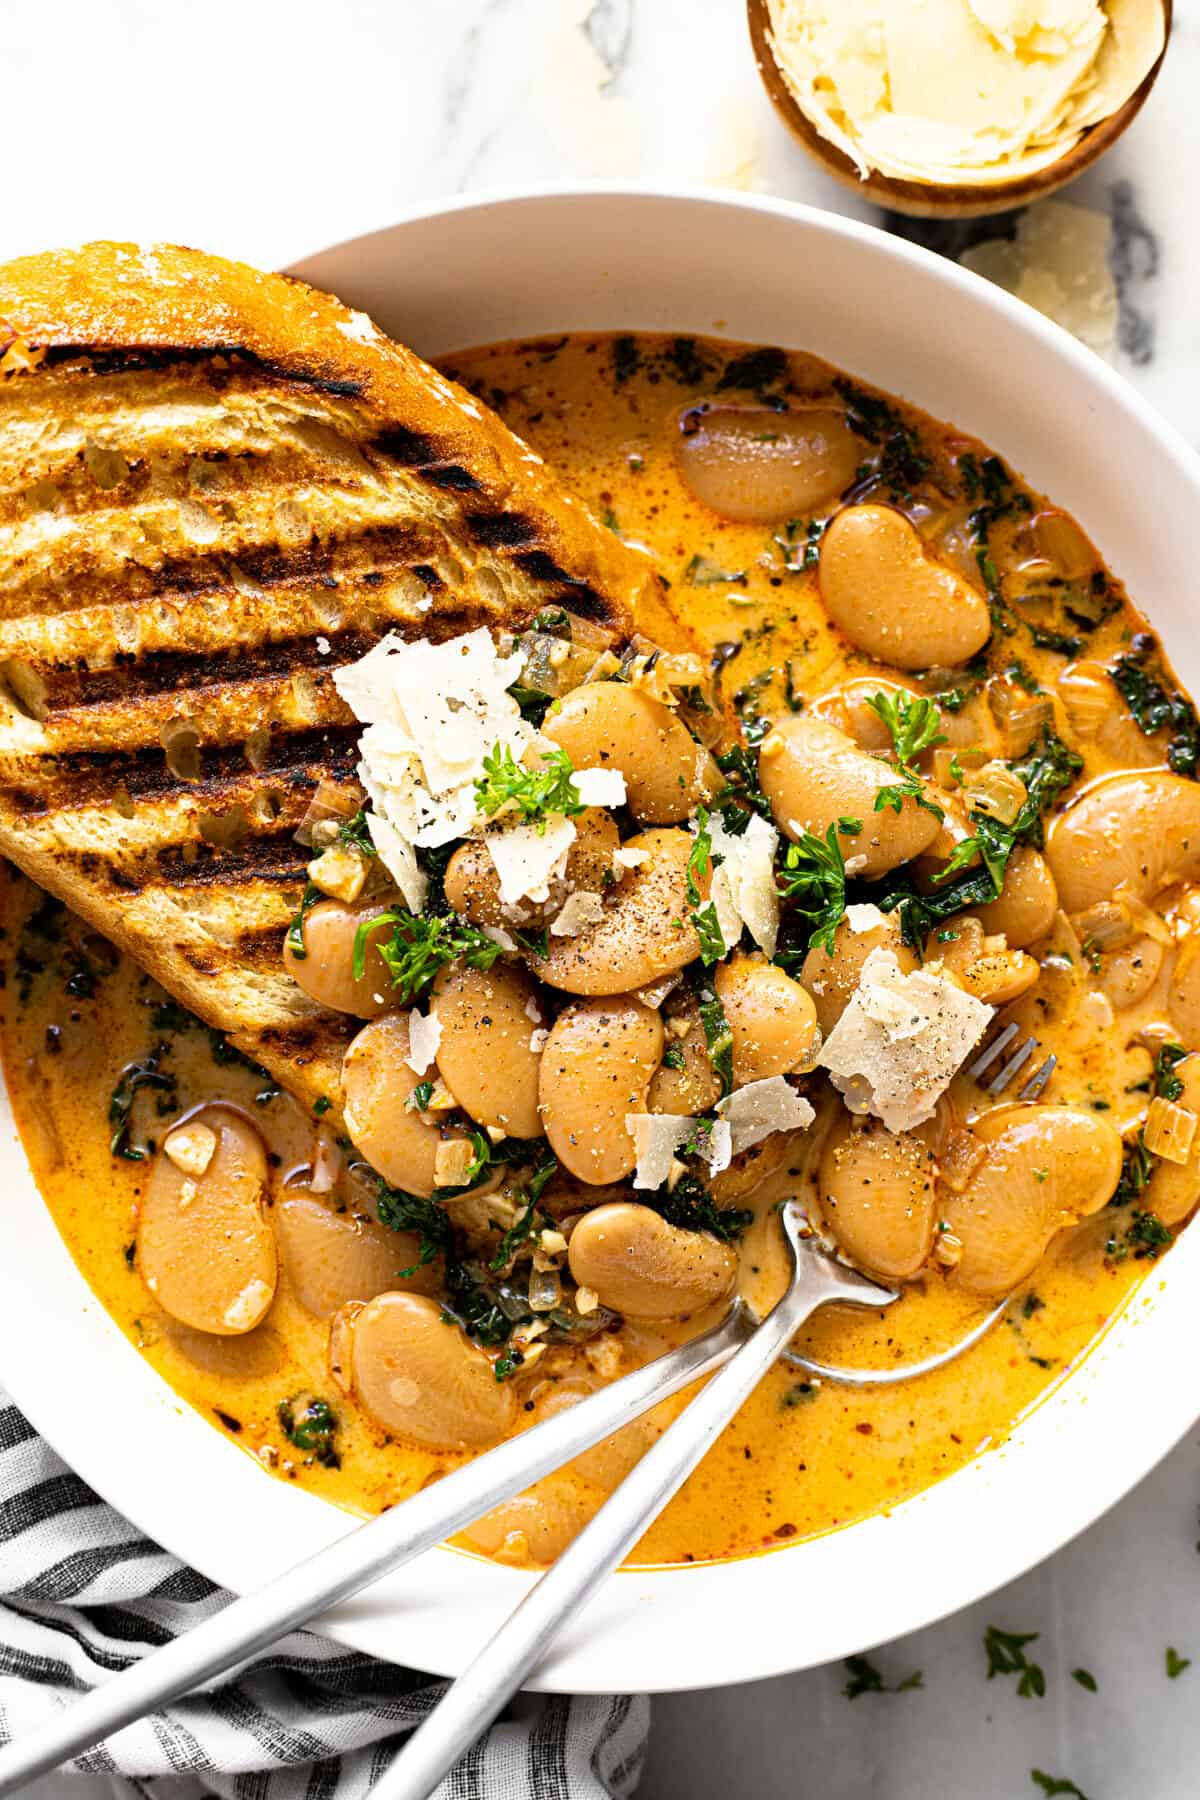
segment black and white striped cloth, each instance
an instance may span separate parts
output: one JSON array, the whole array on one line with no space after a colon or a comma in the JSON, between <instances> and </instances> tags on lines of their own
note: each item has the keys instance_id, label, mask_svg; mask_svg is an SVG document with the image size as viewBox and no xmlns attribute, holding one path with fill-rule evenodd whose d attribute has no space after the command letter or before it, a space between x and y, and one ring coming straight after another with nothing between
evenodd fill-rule
<instances>
[{"instance_id":1,"label":"black and white striped cloth","mask_svg":"<svg viewBox=\"0 0 1200 1800\"><path fill-rule=\"evenodd\" d=\"M66 1466L0 1392L0 1742L27 1731L97 1682L212 1614L229 1596L142 1536ZM288 1637L237 1676L126 1729L70 1768L110 1775L115 1792L167 1800L214 1794L233 1800L359 1800L445 1689L427 1675L367 1658L305 1631ZM497 1723L437 1790L438 1800L596 1800L633 1793L644 1758L650 1714L645 1696L522 1698L512 1716Z\"/></svg>"}]
</instances>

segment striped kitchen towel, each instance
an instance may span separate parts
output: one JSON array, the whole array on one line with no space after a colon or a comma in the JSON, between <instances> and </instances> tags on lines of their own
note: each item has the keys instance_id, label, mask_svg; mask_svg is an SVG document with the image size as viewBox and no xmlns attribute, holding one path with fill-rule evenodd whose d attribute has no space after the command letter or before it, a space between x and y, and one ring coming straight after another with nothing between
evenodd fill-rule
<instances>
[{"instance_id":1,"label":"striped kitchen towel","mask_svg":"<svg viewBox=\"0 0 1200 1800\"><path fill-rule=\"evenodd\" d=\"M230 1596L142 1536L73 1474L0 1392L0 1742L27 1731L81 1692L217 1611ZM212 1793L234 1800L359 1800L445 1689L428 1676L354 1653L316 1635L298 1631L237 1675L119 1733L70 1767L110 1775L115 1793L171 1800ZM644 1759L650 1710L646 1697L528 1697L489 1731L437 1790L438 1800L593 1800L633 1793Z\"/></svg>"}]
</instances>

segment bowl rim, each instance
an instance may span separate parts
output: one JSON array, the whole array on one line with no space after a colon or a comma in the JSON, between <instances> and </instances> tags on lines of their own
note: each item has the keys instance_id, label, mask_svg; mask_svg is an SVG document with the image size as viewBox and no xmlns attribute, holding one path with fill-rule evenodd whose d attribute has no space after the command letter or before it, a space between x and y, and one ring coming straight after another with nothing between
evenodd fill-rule
<instances>
[{"instance_id":1,"label":"bowl rim","mask_svg":"<svg viewBox=\"0 0 1200 1800\"><path fill-rule=\"evenodd\" d=\"M1085 172L1125 133L1151 94L1170 46L1173 27L1173 0L1161 0L1165 31L1163 48L1154 64L1121 107L1085 130L1075 144L1043 169L996 183L927 182L887 175L873 168L864 179L847 153L824 137L796 99L769 42L769 0L746 0L748 30L756 68L772 106L794 139L834 179L857 194L895 212L917 217L944 218L982 217L1012 210L1050 196Z\"/></svg>"},{"instance_id":2,"label":"bowl rim","mask_svg":"<svg viewBox=\"0 0 1200 1800\"><path fill-rule=\"evenodd\" d=\"M1161 1365L1188 1367L1200 1273L1200 1230L1185 1235L1078 1368L999 1447L884 1515L766 1554L721 1564L621 1571L571 1627L529 1686L556 1692L662 1691L738 1683L836 1659L929 1624L1023 1573L1074 1537L1143 1477L1194 1423L1200 1404L1184 1381L1123 1410L1121 1456L1112 1455L1111 1398ZM88 1483L148 1534L223 1585L243 1593L346 1532L348 1516L314 1496L266 1479L256 1463L169 1390L94 1298L41 1203L0 1092L0 1381L36 1427ZM1105 401L1171 478L1173 498L1193 509L1200 498L1200 458L1118 375L1058 327L971 273L879 228L783 200L708 190L571 186L455 199L413 207L394 225L332 247L288 271L308 278L324 260L354 261L390 248L399 275L404 233L469 230L472 257L481 231L518 242L540 210L547 230L570 214L577 232L657 226L656 208L679 212L691 235L716 213L755 217L851 249L920 287L958 291L976 321L989 314L1010 344L1037 347ZM321 1621L322 1632L358 1650L442 1673L456 1672L530 1585L532 1577L439 1548ZM30 1356L50 1304L55 1312L56 1353ZM1035 1484L1023 1471L1036 1458L1054 1479ZM617 309L594 328L635 325Z\"/></svg>"}]
</instances>

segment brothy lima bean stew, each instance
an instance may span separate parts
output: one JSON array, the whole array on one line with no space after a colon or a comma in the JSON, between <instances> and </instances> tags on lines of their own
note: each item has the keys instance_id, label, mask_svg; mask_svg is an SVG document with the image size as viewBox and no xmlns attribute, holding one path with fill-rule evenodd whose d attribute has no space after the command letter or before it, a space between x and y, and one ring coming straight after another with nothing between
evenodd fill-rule
<instances>
[{"instance_id":1,"label":"brothy lima bean stew","mask_svg":"<svg viewBox=\"0 0 1200 1800\"><path fill-rule=\"evenodd\" d=\"M500 410L616 533L653 555L697 650L608 645L584 619L554 609L517 637L474 632L440 645L384 643L337 679L362 728L360 805L317 790L301 833L312 860L281 955L303 989L362 1021L343 1062L340 1113L315 1118L23 881L6 884L5 1072L35 1173L86 1276L158 1370L268 1468L369 1513L707 1326L740 1285L763 1308L786 1277L777 1206L798 1195L815 1233L903 1295L879 1314L825 1309L803 1341L821 1360L895 1367L953 1341L1006 1296L1004 1320L956 1364L880 1393L835 1386L778 1366L642 1543L640 1561L722 1558L816 1533L899 1501L997 1441L1088 1344L1169 1244L1200 1196L1200 727L1156 643L1081 530L986 448L799 353L627 334L501 345L458 357L450 372ZM684 1402L671 1401L470 1529L466 1546L517 1563L550 1560ZM968 1073L981 1043L1010 1022L1039 1043L1018 1084L995 1096Z\"/></svg>"}]
</instances>

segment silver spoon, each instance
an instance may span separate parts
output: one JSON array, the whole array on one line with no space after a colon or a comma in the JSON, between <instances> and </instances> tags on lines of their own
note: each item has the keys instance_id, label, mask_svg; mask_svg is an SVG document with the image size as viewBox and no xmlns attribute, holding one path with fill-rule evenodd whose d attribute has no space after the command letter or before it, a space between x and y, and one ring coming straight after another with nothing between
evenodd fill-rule
<instances>
[{"instance_id":1,"label":"silver spoon","mask_svg":"<svg viewBox=\"0 0 1200 1800\"><path fill-rule=\"evenodd\" d=\"M725 1365L743 1348L754 1347L753 1369L739 1361L739 1395L748 1394L811 1312L832 1299L868 1306L888 1305L897 1297L841 1264L802 1235L808 1230L794 1201L781 1214L795 1260L793 1279L782 1299L761 1323L746 1304L736 1300L726 1317L700 1336L471 1461L383 1514L355 1528L254 1593L234 1601L219 1614L106 1681L47 1724L0 1750L0 1795L6 1794L249 1658L460 1530L500 1503L596 1444L661 1401ZM709 1401L709 1393L730 1394L713 1382L659 1442L671 1440L673 1468L680 1425L690 1425L678 1475L643 1501L644 1482L664 1480L654 1446L633 1473L650 1468L635 1493L627 1480L596 1517L609 1520L616 1498L638 1510L631 1545L703 1454L742 1399ZM949 1362L980 1335L978 1328L967 1339L908 1371L848 1371L851 1380L890 1381ZM515 1690L557 1628L557 1623L520 1660L495 1709ZM607 1553L587 1583L588 1593L625 1552ZM565 1577L552 1570L557 1582L570 1579L578 1566L573 1545ZM480 1716L465 1743L472 1742L489 1720ZM704 1436L693 1455L691 1429ZM525 1632L530 1616L522 1606L518 1611ZM542 1596L545 1576L528 1598Z\"/></svg>"}]
</instances>

